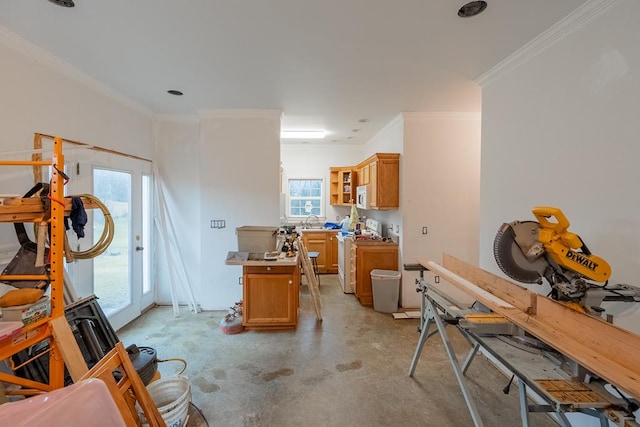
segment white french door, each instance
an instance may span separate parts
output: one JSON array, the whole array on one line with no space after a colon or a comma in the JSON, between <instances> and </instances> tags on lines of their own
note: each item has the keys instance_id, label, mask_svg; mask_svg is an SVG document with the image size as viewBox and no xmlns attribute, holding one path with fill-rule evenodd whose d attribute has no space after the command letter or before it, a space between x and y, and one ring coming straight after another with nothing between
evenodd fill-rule
<instances>
[{"instance_id":1,"label":"white french door","mask_svg":"<svg viewBox=\"0 0 640 427\"><path fill-rule=\"evenodd\" d=\"M118 329L136 318L146 308L154 303L154 289L151 275L152 257L152 179L150 162L110 153L93 152L79 156L85 159L67 166L71 179L68 191L70 195L88 193L98 198L108 208L107 216L99 209L86 209L88 222L85 228L85 238L77 238L71 229L67 233L72 251L85 251L109 239L104 236L112 234L111 242L101 254L93 258L74 262L68 268L74 286L81 297L94 294L114 329Z\"/></svg>"}]
</instances>

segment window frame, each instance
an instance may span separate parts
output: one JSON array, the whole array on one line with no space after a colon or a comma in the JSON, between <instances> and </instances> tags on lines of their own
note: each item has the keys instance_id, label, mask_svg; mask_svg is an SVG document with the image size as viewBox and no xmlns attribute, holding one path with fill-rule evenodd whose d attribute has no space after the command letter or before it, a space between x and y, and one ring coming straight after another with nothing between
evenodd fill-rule
<instances>
[{"instance_id":1,"label":"window frame","mask_svg":"<svg viewBox=\"0 0 640 427\"><path fill-rule=\"evenodd\" d=\"M290 219L302 219L306 218L310 215L315 215L321 218L325 218L326 214L325 206L326 194L325 177L313 177L305 176L303 177L290 177L287 179L286 196L286 217ZM296 197L291 197L291 181L320 181L320 189L321 193L320 196ZM300 215L292 215L292 200L308 199L319 200L319 205L320 213L316 214L312 213Z\"/></svg>"}]
</instances>

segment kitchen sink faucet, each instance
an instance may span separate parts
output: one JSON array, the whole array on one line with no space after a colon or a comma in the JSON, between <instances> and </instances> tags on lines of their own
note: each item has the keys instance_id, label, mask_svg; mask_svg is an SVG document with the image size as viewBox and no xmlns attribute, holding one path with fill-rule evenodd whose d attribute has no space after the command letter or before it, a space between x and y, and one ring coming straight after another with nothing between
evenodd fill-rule
<instances>
[{"instance_id":1,"label":"kitchen sink faucet","mask_svg":"<svg viewBox=\"0 0 640 427\"><path fill-rule=\"evenodd\" d=\"M320 223L318 216L312 214L307 216L304 223L304 229L308 229L312 227L311 226L309 222L310 218L313 217L315 218L315 223L318 224Z\"/></svg>"}]
</instances>

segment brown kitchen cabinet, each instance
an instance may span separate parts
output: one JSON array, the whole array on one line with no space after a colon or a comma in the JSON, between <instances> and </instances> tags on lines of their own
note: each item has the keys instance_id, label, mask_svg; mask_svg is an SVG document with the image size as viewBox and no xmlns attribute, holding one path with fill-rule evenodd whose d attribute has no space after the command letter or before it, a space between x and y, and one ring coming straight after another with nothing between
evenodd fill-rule
<instances>
[{"instance_id":1,"label":"brown kitchen cabinet","mask_svg":"<svg viewBox=\"0 0 640 427\"><path fill-rule=\"evenodd\" d=\"M349 206L355 199L356 174L354 169L351 167L330 167L330 204L332 205Z\"/></svg>"},{"instance_id":2,"label":"brown kitchen cabinet","mask_svg":"<svg viewBox=\"0 0 640 427\"><path fill-rule=\"evenodd\" d=\"M327 244L329 255L329 262L327 270L327 273L334 274L338 274L338 247L337 232L335 231L328 233L328 244Z\"/></svg>"},{"instance_id":3,"label":"brown kitchen cabinet","mask_svg":"<svg viewBox=\"0 0 640 427\"><path fill-rule=\"evenodd\" d=\"M380 210L399 209L399 159L400 155L396 153L376 153L365 160L356 166L357 174L357 185L370 185L370 190L368 195L370 208Z\"/></svg>"},{"instance_id":4,"label":"brown kitchen cabinet","mask_svg":"<svg viewBox=\"0 0 640 427\"><path fill-rule=\"evenodd\" d=\"M355 295L363 306L373 306L373 298L372 285L370 273L373 269L391 270L398 271L398 243L370 241L355 241L356 255L356 282Z\"/></svg>"},{"instance_id":5,"label":"brown kitchen cabinet","mask_svg":"<svg viewBox=\"0 0 640 427\"><path fill-rule=\"evenodd\" d=\"M337 237L337 230L304 230L302 234L303 242L308 252L319 252L317 259L318 271L321 275L327 273L334 274L338 273Z\"/></svg>"},{"instance_id":6,"label":"brown kitchen cabinet","mask_svg":"<svg viewBox=\"0 0 640 427\"><path fill-rule=\"evenodd\" d=\"M246 329L271 329L296 327L298 319L300 272L298 263L287 265L269 265L271 262L265 261L265 265L244 265L243 270L243 324Z\"/></svg>"}]
</instances>

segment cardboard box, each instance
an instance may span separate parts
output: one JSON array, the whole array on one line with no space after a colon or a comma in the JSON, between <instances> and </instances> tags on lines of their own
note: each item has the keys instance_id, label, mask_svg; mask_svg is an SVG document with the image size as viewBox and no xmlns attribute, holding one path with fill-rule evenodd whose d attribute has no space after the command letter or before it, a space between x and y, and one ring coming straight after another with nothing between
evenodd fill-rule
<instances>
[{"instance_id":1,"label":"cardboard box","mask_svg":"<svg viewBox=\"0 0 640 427\"><path fill-rule=\"evenodd\" d=\"M45 296L35 303L11 307L6 307L1 309L2 313L2 321L21 321L25 326L49 316L50 312L50 302L49 297Z\"/></svg>"}]
</instances>

